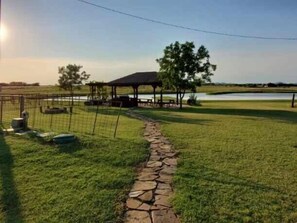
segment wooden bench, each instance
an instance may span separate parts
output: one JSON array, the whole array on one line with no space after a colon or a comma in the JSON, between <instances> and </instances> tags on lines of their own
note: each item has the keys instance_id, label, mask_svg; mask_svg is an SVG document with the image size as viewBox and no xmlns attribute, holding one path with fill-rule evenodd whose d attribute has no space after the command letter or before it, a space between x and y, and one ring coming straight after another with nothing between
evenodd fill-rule
<instances>
[{"instance_id":1,"label":"wooden bench","mask_svg":"<svg viewBox=\"0 0 297 223\"><path fill-rule=\"evenodd\" d=\"M174 105L175 105L175 100L171 99L169 101L165 101L161 102L160 98L158 101L158 105L159 103L160 107L165 106L166 107L170 107Z\"/></svg>"}]
</instances>

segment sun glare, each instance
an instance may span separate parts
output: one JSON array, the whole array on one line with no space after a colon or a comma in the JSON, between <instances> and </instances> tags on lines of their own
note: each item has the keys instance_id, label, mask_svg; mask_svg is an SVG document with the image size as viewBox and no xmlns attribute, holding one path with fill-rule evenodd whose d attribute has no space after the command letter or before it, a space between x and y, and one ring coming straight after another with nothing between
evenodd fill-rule
<instances>
[{"instance_id":1,"label":"sun glare","mask_svg":"<svg viewBox=\"0 0 297 223\"><path fill-rule=\"evenodd\" d=\"M0 39L1 41L5 41L7 37L7 29L5 25L1 24L0 31Z\"/></svg>"}]
</instances>

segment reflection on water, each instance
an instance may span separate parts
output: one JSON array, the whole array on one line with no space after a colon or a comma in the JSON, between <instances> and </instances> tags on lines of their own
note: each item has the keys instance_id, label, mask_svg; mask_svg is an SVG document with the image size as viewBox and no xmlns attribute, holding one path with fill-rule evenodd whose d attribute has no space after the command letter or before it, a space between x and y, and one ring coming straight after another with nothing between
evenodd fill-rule
<instances>
[{"instance_id":1,"label":"reflection on water","mask_svg":"<svg viewBox=\"0 0 297 223\"><path fill-rule=\"evenodd\" d=\"M239 93L225 94L213 95L209 95L205 93L195 93L195 96L196 94L198 100L211 100L215 101L224 100L291 100L293 95L293 93ZM153 99L153 94L139 94L138 98L141 99ZM83 101L87 100L87 96L82 96L78 97L74 97L74 101ZM163 94L163 97L171 97L174 99L176 98L176 94ZM184 101L188 99L191 93L186 93L184 97ZM71 97L64 97L63 99L64 101L69 100L70 102ZM160 95L156 93L156 97L160 97ZM129 97L133 97L132 93ZM47 100L51 100L53 99L49 99Z\"/></svg>"},{"instance_id":2,"label":"reflection on water","mask_svg":"<svg viewBox=\"0 0 297 223\"><path fill-rule=\"evenodd\" d=\"M195 93L195 94L199 100L288 100L292 99L292 97L293 93L237 93L227 94L213 95L209 95L205 93ZM140 94L139 97L141 99L149 99L153 98L153 94ZM177 96L174 94L163 94L163 97L171 97L175 98ZM184 100L188 100L190 93L186 93L184 97ZM128 96L133 97L133 94ZM159 97L158 93L156 96Z\"/></svg>"}]
</instances>

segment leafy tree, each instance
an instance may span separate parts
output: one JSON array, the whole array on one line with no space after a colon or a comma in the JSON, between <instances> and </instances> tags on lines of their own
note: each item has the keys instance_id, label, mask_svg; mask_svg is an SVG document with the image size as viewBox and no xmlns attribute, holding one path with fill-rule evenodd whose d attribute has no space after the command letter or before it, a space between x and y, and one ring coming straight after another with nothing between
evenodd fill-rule
<instances>
[{"instance_id":1,"label":"leafy tree","mask_svg":"<svg viewBox=\"0 0 297 223\"><path fill-rule=\"evenodd\" d=\"M58 73L62 75L59 76L58 82L61 89L68 90L72 95L74 90L75 89L80 89L82 84L87 80L89 79L90 75L91 74L88 74L84 71L80 72L80 69L84 66L68 64L70 65L59 67L58 69Z\"/></svg>"},{"instance_id":2,"label":"leafy tree","mask_svg":"<svg viewBox=\"0 0 297 223\"><path fill-rule=\"evenodd\" d=\"M216 70L216 65L211 64L209 61L210 56L208 50L202 45L195 53L195 46L193 42L186 42L182 44L177 41L173 44L171 44L164 49L164 53L163 57L156 60L159 64L160 68L158 76L162 82L164 88L174 90L177 92L177 104L179 98L180 104L180 108L182 108L182 100L184 96L186 90L196 91L196 87L201 85L201 83L206 82L211 82L211 77L213 74L212 72Z\"/></svg>"},{"instance_id":3,"label":"leafy tree","mask_svg":"<svg viewBox=\"0 0 297 223\"><path fill-rule=\"evenodd\" d=\"M58 81L60 88L64 89L69 91L72 97L72 105L73 103L73 97L74 89L80 89L82 84L87 80L89 79L90 75L91 74L88 74L84 71L80 72L81 68L83 68L84 67L80 65L70 64L66 66L67 67L63 66L58 68L58 72L60 75Z\"/></svg>"}]
</instances>

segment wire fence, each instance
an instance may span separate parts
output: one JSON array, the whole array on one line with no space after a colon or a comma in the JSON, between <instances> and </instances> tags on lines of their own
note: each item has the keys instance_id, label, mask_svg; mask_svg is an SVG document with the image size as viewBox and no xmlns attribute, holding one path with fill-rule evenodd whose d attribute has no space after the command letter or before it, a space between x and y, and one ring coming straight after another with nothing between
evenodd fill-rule
<instances>
[{"instance_id":1,"label":"wire fence","mask_svg":"<svg viewBox=\"0 0 297 223\"><path fill-rule=\"evenodd\" d=\"M36 95L16 96L14 95L6 96L0 96L0 123L3 129L9 129L13 118L21 117L22 110L29 113L28 126L31 129L45 132L68 133L76 133L94 135L108 137L115 137L119 119L121 112L121 102L113 102L112 105L108 102L95 106L85 105L85 98L64 96Z\"/></svg>"}]
</instances>

